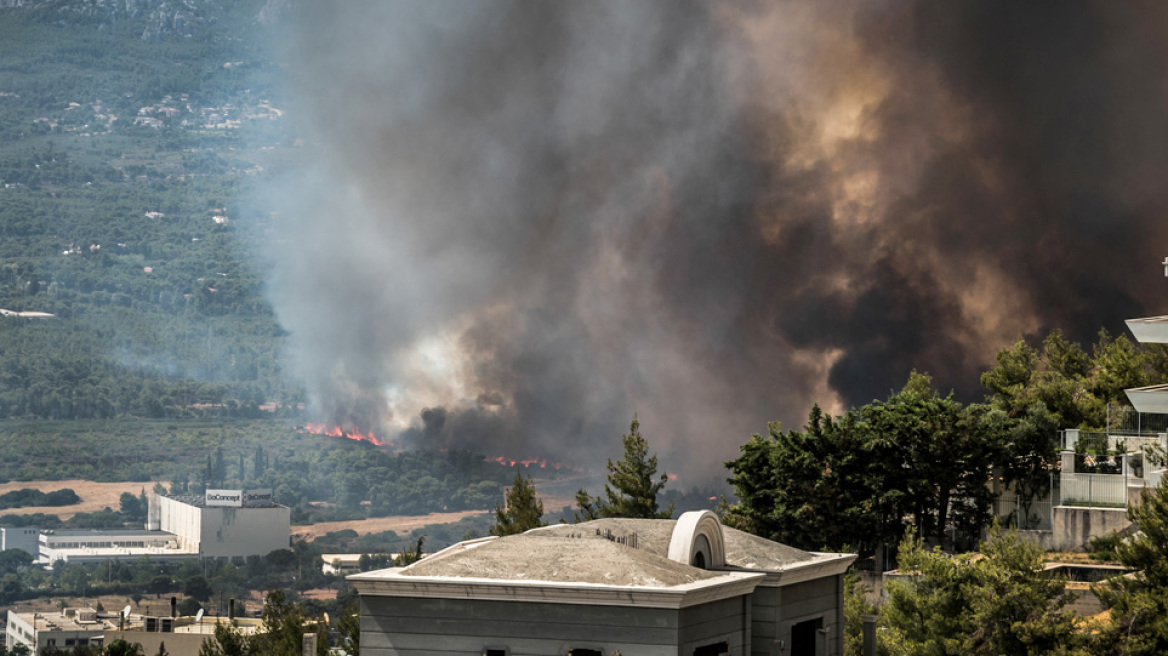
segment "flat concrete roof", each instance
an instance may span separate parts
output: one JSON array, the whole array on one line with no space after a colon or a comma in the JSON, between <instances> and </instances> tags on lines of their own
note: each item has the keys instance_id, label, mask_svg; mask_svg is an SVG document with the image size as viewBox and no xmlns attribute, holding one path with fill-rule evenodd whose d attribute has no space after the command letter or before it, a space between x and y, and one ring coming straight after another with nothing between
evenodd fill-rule
<instances>
[{"instance_id":1,"label":"flat concrete roof","mask_svg":"<svg viewBox=\"0 0 1168 656\"><path fill-rule=\"evenodd\" d=\"M262 629L263 623L262 618L238 617L232 619L222 616L207 616L197 620L190 616L181 616L173 619L172 629L169 633L184 634L197 634L208 635L213 634L217 625L230 623L236 630L245 635L254 635ZM125 634L125 639L133 642L132 635L136 633L142 633L146 630L143 617L132 616L133 624L117 631L121 634Z\"/></svg>"},{"instance_id":2,"label":"flat concrete roof","mask_svg":"<svg viewBox=\"0 0 1168 656\"><path fill-rule=\"evenodd\" d=\"M87 621L81 621L76 616L70 617L60 613L25 612L13 613L27 623L33 626L38 633L46 631L81 632L87 632L99 634L108 628L113 628L117 626L107 613L99 615L92 609L80 609L95 614L95 619Z\"/></svg>"},{"instance_id":3,"label":"flat concrete roof","mask_svg":"<svg viewBox=\"0 0 1168 656\"><path fill-rule=\"evenodd\" d=\"M57 537L126 537L130 538L163 536L176 537L171 533L141 529L42 529L39 534Z\"/></svg>"}]
</instances>

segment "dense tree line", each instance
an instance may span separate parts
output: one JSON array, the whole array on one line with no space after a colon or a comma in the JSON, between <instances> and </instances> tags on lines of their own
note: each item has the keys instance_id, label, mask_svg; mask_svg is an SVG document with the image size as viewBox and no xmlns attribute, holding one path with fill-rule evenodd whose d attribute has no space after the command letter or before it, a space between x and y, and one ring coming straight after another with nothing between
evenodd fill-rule
<instances>
[{"instance_id":1,"label":"dense tree line","mask_svg":"<svg viewBox=\"0 0 1168 656\"><path fill-rule=\"evenodd\" d=\"M755 435L738 458L727 463L739 502L728 509L727 523L800 548L841 550L848 546L870 553L881 547L896 548L911 521L920 534L936 541L951 542L950 526L963 527L958 541L976 539L989 517L991 494L986 484L992 468L1010 456L1004 437L1005 414L982 406L964 406L951 397L938 396L926 375L914 374L904 389L888 398L834 418L813 407L805 430L784 432L774 423L767 437Z\"/></svg>"},{"instance_id":2,"label":"dense tree line","mask_svg":"<svg viewBox=\"0 0 1168 656\"><path fill-rule=\"evenodd\" d=\"M49 492L26 488L5 493L0 495L0 509L40 506L66 506L80 503L80 498L72 489L66 488Z\"/></svg>"},{"instance_id":3,"label":"dense tree line","mask_svg":"<svg viewBox=\"0 0 1168 656\"><path fill-rule=\"evenodd\" d=\"M1122 400L1123 389L1168 379L1168 362L1161 347L1147 348L1102 332L1091 356L1055 331L1036 349L1021 341L997 354L997 364L981 378L990 393L986 403L965 405L932 389L930 377L914 372L903 389L888 397L834 417L814 407L803 430L785 430L773 423L767 436L756 435L741 448L741 456L727 463L739 502L727 509L728 523L782 542L809 549L857 549L864 553L895 549L910 527L929 542L964 549L974 548L989 520L993 493L987 484L993 474L1019 494L1025 515L1031 501L1048 493L1057 455L1057 430L1062 427L1104 428L1108 405Z\"/></svg>"},{"instance_id":4,"label":"dense tree line","mask_svg":"<svg viewBox=\"0 0 1168 656\"><path fill-rule=\"evenodd\" d=\"M327 544L315 545L299 541L293 549L283 549L233 562L211 559L204 561L193 559L177 563L153 563L145 558L126 560L112 559L97 563L56 563L48 570L32 564L32 557L23 551L14 549L0 552L0 605L10 604L17 600L44 597L123 595L142 612L165 612L170 596L181 596L192 615L201 607L211 613L226 614L228 599L245 599L251 591L282 588L294 593L318 587L346 586L339 577L323 574L321 555ZM395 537L388 539L382 536L382 547L376 551L395 549L406 550L418 541Z\"/></svg>"}]
</instances>

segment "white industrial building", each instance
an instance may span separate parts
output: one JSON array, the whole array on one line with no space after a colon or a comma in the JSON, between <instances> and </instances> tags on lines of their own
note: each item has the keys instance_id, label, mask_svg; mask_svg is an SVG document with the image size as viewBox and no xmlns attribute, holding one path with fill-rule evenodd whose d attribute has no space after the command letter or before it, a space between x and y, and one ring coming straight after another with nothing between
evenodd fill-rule
<instances>
[{"instance_id":1,"label":"white industrial building","mask_svg":"<svg viewBox=\"0 0 1168 656\"><path fill-rule=\"evenodd\" d=\"M203 495L171 496L153 495L150 499L146 530L96 530L54 529L38 531L38 562L51 565L57 562L102 562L112 559L136 559L144 556L154 561L177 560L191 558L217 558L240 559L252 556L263 556L275 550L289 548L290 508L272 502L271 490L209 490Z\"/></svg>"},{"instance_id":2,"label":"white industrial building","mask_svg":"<svg viewBox=\"0 0 1168 656\"><path fill-rule=\"evenodd\" d=\"M50 565L59 561L68 563L101 562L112 559L134 560L144 555L155 561L173 560L197 557L199 552L180 549L175 535L158 531L134 530L65 529L47 529L39 533L39 562Z\"/></svg>"},{"instance_id":3,"label":"white industrial building","mask_svg":"<svg viewBox=\"0 0 1168 656\"><path fill-rule=\"evenodd\" d=\"M242 558L254 555L266 555L272 551L290 547L290 508L272 502L271 490L246 491L238 490L208 490L203 496L155 496L151 498L147 528L174 535L177 549L191 552L201 557L224 558Z\"/></svg>"},{"instance_id":4,"label":"white industrial building","mask_svg":"<svg viewBox=\"0 0 1168 656\"><path fill-rule=\"evenodd\" d=\"M123 616L117 612L100 612L90 608L69 608L57 613L21 612L9 611L5 630L8 649L20 644L28 648L31 654L39 654L52 647L65 653L77 647L90 646L99 648L118 639L141 645L145 654L156 654L163 643L171 656L198 656L204 642L213 638L215 627L222 622L228 622L243 635L256 635L262 628L262 620L258 618L236 617L187 617L132 615Z\"/></svg>"},{"instance_id":5,"label":"white industrial building","mask_svg":"<svg viewBox=\"0 0 1168 656\"><path fill-rule=\"evenodd\" d=\"M89 608L81 609L66 609L58 613L19 613L11 611L7 612L6 637L6 646L10 650L17 645L23 645L29 649L32 654L38 654L49 647L64 651L83 646L95 646L99 648L104 644L104 631L118 627L107 617L99 617L97 611Z\"/></svg>"},{"instance_id":6,"label":"white industrial building","mask_svg":"<svg viewBox=\"0 0 1168 656\"><path fill-rule=\"evenodd\" d=\"M360 568L360 559L363 554L322 554L322 573L326 575L344 575L358 572Z\"/></svg>"}]
</instances>

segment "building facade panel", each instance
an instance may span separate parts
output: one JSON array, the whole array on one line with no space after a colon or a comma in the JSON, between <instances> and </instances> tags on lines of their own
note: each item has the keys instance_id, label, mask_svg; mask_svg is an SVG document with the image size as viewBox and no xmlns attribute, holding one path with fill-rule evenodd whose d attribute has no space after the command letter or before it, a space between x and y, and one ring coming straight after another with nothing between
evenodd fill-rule
<instances>
[{"instance_id":1,"label":"building facade panel","mask_svg":"<svg viewBox=\"0 0 1168 656\"><path fill-rule=\"evenodd\" d=\"M0 550L21 549L34 557L38 555L39 545L39 529L20 527L0 527Z\"/></svg>"},{"instance_id":2,"label":"building facade panel","mask_svg":"<svg viewBox=\"0 0 1168 656\"><path fill-rule=\"evenodd\" d=\"M712 649L718 653L728 653L734 656L743 656L749 653L747 645L749 638L751 605L749 595L744 595L707 604L681 609L681 625L678 656L691 656L703 649ZM723 647L726 651L720 652Z\"/></svg>"},{"instance_id":3,"label":"building facade panel","mask_svg":"<svg viewBox=\"0 0 1168 656\"><path fill-rule=\"evenodd\" d=\"M264 508L240 508L220 507L202 508L202 535L201 550L203 555L209 557L242 557L250 555L266 555L272 551L289 548L290 522L290 508L280 506Z\"/></svg>"},{"instance_id":4,"label":"building facade panel","mask_svg":"<svg viewBox=\"0 0 1168 656\"><path fill-rule=\"evenodd\" d=\"M367 609L369 614L398 616L407 618L452 617L471 620L508 621L537 614L547 622L557 623L593 625L593 620L581 614L580 606L575 604L551 604L517 601L470 604L466 599L399 597L362 595L362 604L374 604ZM677 612L665 612L661 609L637 607L620 607L621 625L647 629L656 628L677 629L679 619ZM363 605L363 615L367 608Z\"/></svg>"},{"instance_id":5,"label":"building facade panel","mask_svg":"<svg viewBox=\"0 0 1168 656\"><path fill-rule=\"evenodd\" d=\"M651 653L676 654L678 614L677 610L565 604L535 604L522 602L443 599L420 600L405 598L362 596L362 649L391 649L403 654L420 654L434 651L482 655L487 648L505 648L510 655L533 654L566 654L568 649L598 649L607 654L616 649L628 654ZM417 609L420 601L427 609Z\"/></svg>"},{"instance_id":6,"label":"building facade panel","mask_svg":"<svg viewBox=\"0 0 1168 656\"><path fill-rule=\"evenodd\" d=\"M191 550L204 557L238 558L254 555L265 555L275 550L289 548L290 522L290 508L274 505L263 507L210 507L176 498L161 497L159 501L159 525L161 530L176 535L181 548Z\"/></svg>"}]
</instances>

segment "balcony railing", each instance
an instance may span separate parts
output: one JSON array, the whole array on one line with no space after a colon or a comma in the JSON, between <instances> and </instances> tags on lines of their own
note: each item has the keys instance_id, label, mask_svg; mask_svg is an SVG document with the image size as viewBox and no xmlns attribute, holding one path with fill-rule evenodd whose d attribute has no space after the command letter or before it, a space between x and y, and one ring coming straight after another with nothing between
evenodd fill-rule
<instances>
[{"instance_id":1,"label":"balcony railing","mask_svg":"<svg viewBox=\"0 0 1168 656\"><path fill-rule=\"evenodd\" d=\"M1034 500L1025 508L1020 504L1018 498L1012 494L1004 494L995 500L994 507L994 516L1003 518L1007 525L1026 530L1052 530L1052 503L1050 497Z\"/></svg>"},{"instance_id":2,"label":"balcony railing","mask_svg":"<svg viewBox=\"0 0 1168 656\"><path fill-rule=\"evenodd\" d=\"M1066 506L1079 506L1113 508L1124 508L1127 504L1129 482L1142 488L1144 479L1134 479L1118 474L1089 474L1061 473L1060 478L1060 504Z\"/></svg>"},{"instance_id":3,"label":"balcony railing","mask_svg":"<svg viewBox=\"0 0 1168 656\"><path fill-rule=\"evenodd\" d=\"M1063 433L1063 449L1080 453L1106 454L1129 453L1145 453L1148 448L1158 447L1163 448L1168 447L1168 433L1146 434L1132 434L1110 433L1099 431L1088 431L1076 429L1065 429Z\"/></svg>"},{"instance_id":4,"label":"balcony railing","mask_svg":"<svg viewBox=\"0 0 1168 656\"><path fill-rule=\"evenodd\" d=\"M1139 412L1134 406L1109 404L1107 408L1106 432L1110 434L1137 435L1151 435L1168 432L1168 415L1158 412Z\"/></svg>"}]
</instances>

